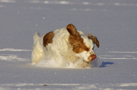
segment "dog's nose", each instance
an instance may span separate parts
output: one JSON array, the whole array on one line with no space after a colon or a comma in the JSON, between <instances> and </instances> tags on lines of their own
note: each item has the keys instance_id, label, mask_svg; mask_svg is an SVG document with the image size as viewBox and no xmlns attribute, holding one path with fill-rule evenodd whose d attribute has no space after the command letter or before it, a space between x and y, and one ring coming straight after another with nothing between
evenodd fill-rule
<instances>
[{"instance_id":1,"label":"dog's nose","mask_svg":"<svg viewBox=\"0 0 137 90\"><path fill-rule=\"evenodd\" d=\"M96 57L95 53L94 55L93 53L90 57L90 61L93 61Z\"/></svg>"}]
</instances>

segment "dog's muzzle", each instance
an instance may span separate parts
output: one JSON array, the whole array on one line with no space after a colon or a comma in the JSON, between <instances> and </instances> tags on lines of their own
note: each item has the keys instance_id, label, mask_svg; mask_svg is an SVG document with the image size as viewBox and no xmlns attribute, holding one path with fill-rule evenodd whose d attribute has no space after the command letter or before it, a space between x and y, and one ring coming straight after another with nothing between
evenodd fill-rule
<instances>
[{"instance_id":1,"label":"dog's muzzle","mask_svg":"<svg viewBox=\"0 0 137 90\"><path fill-rule=\"evenodd\" d=\"M89 57L89 61L94 61L92 60L96 59L96 55L95 54L91 54Z\"/></svg>"}]
</instances>

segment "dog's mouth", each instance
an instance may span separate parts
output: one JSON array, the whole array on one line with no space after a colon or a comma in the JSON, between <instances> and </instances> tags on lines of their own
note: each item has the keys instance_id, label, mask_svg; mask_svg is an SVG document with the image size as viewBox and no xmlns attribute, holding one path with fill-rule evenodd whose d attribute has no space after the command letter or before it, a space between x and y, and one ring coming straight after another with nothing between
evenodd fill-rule
<instances>
[{"instance_id":1,"label":"dog's mouth","mask_svg":"<svg viewBox=\"0 0 137 90\"><path fill-rule=\"evenodd\" d=\"M96 58L96 55L95 54L91 54L88 58L88 61L87 61L83 59L83 65L81 66L86 67L90 65L91 62L92 64L92 60L93 62Z\"/></svg>"}]
</instances>

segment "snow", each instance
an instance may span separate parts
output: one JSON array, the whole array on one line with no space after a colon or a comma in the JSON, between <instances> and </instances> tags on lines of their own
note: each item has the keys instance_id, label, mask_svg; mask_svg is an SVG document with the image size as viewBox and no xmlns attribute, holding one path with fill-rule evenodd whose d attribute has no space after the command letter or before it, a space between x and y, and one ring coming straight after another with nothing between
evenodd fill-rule
<instances>
[{"instance_id":1,"label":"snow","mask_svg":"<svg viewBox=\"0 0 137 90\"><path fill-rule=\"evenodd\" d=\"M136 37L137 39L137 18L136 20L137 12L137 0L84 0L69 0L65 1L61 0L0 0L0 89L3 90L66 90L137 90L137 47L136 49L137 42ZM82 31L86 34L91 33L96 36L97 36L100 42L100 48L95 48L95 52L98 56L97 61L94 62L94 67L89 69L85 68L82 69L72 68L67 69L63 68L48 68L31 65L31 54L33 43L33 33L38 32L42 35L50 31L58 29L65 27L68 23L73 23L77 28ZM45 84L48 86L43 86Z\"/></svg>"}]
</instances>

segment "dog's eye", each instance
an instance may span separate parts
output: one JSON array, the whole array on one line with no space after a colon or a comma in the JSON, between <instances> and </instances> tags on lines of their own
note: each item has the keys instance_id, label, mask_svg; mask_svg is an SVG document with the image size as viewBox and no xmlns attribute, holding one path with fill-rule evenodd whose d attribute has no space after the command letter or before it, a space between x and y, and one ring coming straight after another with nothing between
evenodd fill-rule
<instances>
[{"instance_id":1,"label":"dog's eye","mask_svg":"<svg viewBox=\"0 0 137 90\"><path fill-rule=\"evenodd\" d=\"M77 47L79 46L74 44L73 47Z\"/></svg>"},{"instance_id":2,"label":"dog's eye","mask_svg":"<svg viewBox=\"0 0 137 90\"><path fill-rule=\"evenodd\" d=\"M89 48L84 49L87 51L89 51Z\"/></svg>"}]
</instances>

